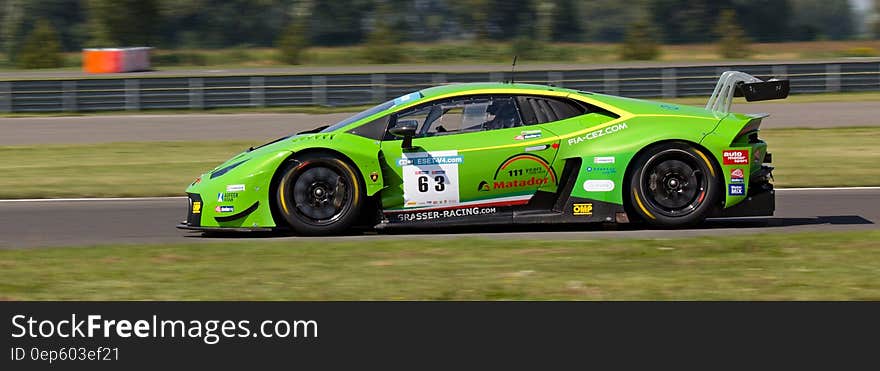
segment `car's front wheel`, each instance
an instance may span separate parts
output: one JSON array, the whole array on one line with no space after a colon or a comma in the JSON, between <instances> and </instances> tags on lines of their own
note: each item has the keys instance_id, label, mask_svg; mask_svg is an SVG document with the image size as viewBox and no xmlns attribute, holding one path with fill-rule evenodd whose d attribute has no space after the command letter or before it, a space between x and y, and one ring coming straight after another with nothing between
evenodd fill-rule
<instances>
[{"instance_id":1,"label":"car's front wheel","mask_svg":"<svg viewBox=\"0 0 880 371\"><path fill-rule=\"evenodd\" d=\"M690 144L678 142L669 142L648 149L637 158L630 177L629 195L631 207L647 223L659 226L672 227L692 225L703 221L716 205L721 194L721 187L718 177L720 175L707 155Z\"/></svg>"},{"instance_id":2,"label":"car's front wheel","mask_svg":"<svg viewBox=\"0 0 880 371\"><path fill-rule=\"evenodd\" d=\"M363 204L363 185L352 166L341 159L314 154L296 158L284 171L277 188L276 200L280 212L291 228L299 234L314 235L338 234L347 230L357 219Z\"/></svg>"}]
</instances>

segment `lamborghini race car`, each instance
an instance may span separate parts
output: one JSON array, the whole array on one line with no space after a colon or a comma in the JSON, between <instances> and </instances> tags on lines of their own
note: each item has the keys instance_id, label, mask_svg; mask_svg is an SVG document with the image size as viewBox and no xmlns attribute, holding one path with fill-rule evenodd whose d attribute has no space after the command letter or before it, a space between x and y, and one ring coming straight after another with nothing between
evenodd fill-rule
<instances>
[{"instance_id":1,"label":"lamborghini race car","mask_svg":"<svg viewBox=\"0 0 880 371\"><path fill-rule=\"evenodd\" d=\"M705 109L539 85L504 83L452 84L423 89L380 104L333 125L285 137L245 151L197 178L188 188L188 217L178 228L207 231L244 231L290 229L299 234L320 235L341 233L357 225L390 228L538 223L639 222L666 227L694 225L709 217L768 216L774 212L774 195L766 143L757 137L763 115L728 113L734 96L744 96L747 101L786 98L789 89L788 80L762 80L741 72L729 71L722 75Z\"/></svg>"}]
</instances>

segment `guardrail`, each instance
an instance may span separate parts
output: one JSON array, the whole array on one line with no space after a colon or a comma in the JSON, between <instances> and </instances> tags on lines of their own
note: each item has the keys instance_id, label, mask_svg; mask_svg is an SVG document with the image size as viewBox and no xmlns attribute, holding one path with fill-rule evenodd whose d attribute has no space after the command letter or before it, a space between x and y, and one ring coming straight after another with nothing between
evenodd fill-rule
<instances>
[{"instance_id":1,"label":"guardrail","mask_svg":"<svg viewBox=\"0 0 880 371\"><path fill-rule=\"evenodd\" d=\"M415 90L446 83L498 81L510 80L510 71L489 72L439 73L399 73L193 77L156 77L10 81L0 82L0 112L11 113L37 112L139 110L162 109L199 109L243 107L318 106L347 106L377 103ZM723 71L734 69L761 77L790 78L792 94L880 91L880 62L842 62L833 63L772 64L646 68L616 68L556 71L523 71L514 73L516 82L535 83L640 98L668 98L710 95L717 79Z\"/></svg>"}]
</instances>

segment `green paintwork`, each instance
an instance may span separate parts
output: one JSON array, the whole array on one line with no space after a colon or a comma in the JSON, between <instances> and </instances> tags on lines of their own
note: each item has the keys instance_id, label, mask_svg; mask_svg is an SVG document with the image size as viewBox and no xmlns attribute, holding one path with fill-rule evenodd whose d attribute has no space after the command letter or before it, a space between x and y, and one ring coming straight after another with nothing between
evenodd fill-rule
<instances>
[{"instance_id":1,"label":"green paintwork","mask_svg":"<svg viewBox=\"0 0 880 371\"><path fill-rule=\"evenodd\" d=\"M698 145L723 173L725 181L725 208L742 201L744 196L727 196L727 186L731 181L730 172L738 166L723 165L722 152L727 149L747 149L752 156L757 149L766 154L766 144L733 143L740 132L754 117L740 114L722 114L695 107L620 97L538 85L522 84L480 83L447 85L425 89L418 94L398 98L388 108L327 132L297 135L240 154L200 177L201 181L190 185L186 192L200 194L204 203L201 208L201 227L276 227L269 207L276 196L270 192L272 179L290 158L305 151L335 152L351 161L360 172L368 195L378 196L384 209L391 210L420 205L404 205L404 179L407 170L399 162L404 156L400 139L381 141L347 133L351 129L419 104L450 97L483 94L529 95L565 97L603 108L619 117L593 113L550 123L512 128L413 139L413 144L427 151L455 151L450 158L458 164L458 200L448 200L452 204L499 198L527 198L538 190L555 191L566 159L583 158L573 196L620 204L628 197L622 186L629 163L639 151L654 143L670 140L687 141ZM215 217L234 215L257 202L259 206L256 211L241 219L222 223L216 221ZM229 201L218 201L218 194L226 192L227 186L244 185L244 191L235 191L236 199ZM588 181L613 182L613 189L587 191L583 185ZM241 160L247 161L225 174L210 180L210 173ZM748 174L761 168L761 157L748 164L742 184L748 184ZM233 212L216 212L217 206L233 206ZM371 173L379 176L371 180Z\"/></svg>"}]
</instances>

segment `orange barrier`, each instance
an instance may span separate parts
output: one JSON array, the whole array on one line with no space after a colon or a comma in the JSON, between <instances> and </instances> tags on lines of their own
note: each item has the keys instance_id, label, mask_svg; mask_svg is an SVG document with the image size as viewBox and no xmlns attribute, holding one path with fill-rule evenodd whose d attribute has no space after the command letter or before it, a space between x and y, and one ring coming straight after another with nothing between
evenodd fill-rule
<instances>
[{"instance_id":1,"label":"orange barrier","mask_svg":"<svg viewBox=\"0 0 880 371\"><path fill-rule=\"evenodd\" d=\"M83 49L83 70L87 73L114 73L140 71L150 70L149 52L152 48L144 47L139 47L135 48L118 48L96 49Z\"/></svg>"}]
</instances>

